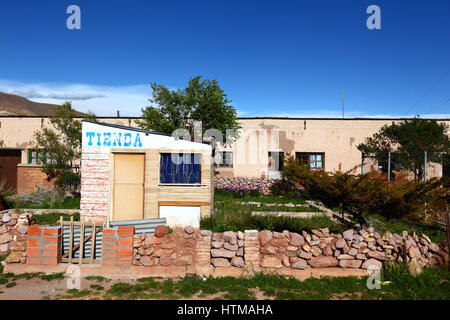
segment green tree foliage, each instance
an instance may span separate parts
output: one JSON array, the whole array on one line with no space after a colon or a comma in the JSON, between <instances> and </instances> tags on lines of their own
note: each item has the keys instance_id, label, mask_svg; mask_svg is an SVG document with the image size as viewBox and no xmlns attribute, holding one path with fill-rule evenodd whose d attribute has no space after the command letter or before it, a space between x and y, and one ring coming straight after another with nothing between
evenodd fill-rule
<instances>
[{"instance_id":1,"label":"green tree foliage","mask_svg":"<svg viewBox=\"0 0 450 320\"><path fill-rule=\"evenodd\" d=\"M1 147L5 146L4 141L0 139L0 147Z\"/></svg>"},{"instance_id":2,"label":"green tree foliage","mask_svg":"<svg viewBox=\"0 0 450 320\"><path fill-rule=\"evenodd\" d=\"M76 115L75 111L72 109L71 102L67 102L57 107L49 119L53 128L44 127L41 131L36 131L34 134L35 144L39 150L45 151L45 154L40 151L38 160L42 165L42 171L47 174L48 179L56 178L55 184L67 190L75 191L79 188L80 182L80 174L79 170L81 159L81 151L82 125L81 121L74 119ZM96 120L94 113L88 113L85 117L86 120Z\"/></svg>"},{"instance_id":3,"label":"green tree foliage","mask_svg":"<svg viewBox=\"0 0 450 320\"><path fill-rule=\"evenodd\" d=\"M301 185L311 198L319 200L330 208L339 207L344 212L352 215L361 225L365 224L364 214L377 213L388 218L401 218L406 217L431 224L437 220L444 221L441 216L444 205L449 199L449 185L448 178L432 179L427 183L420 181L399 180L389 185L385 177L376 172L355 175L351 174L352 170L345 172L338 172L330 174L323 170L309 170L305 165L300 165L294 157L288 157L283 168L283 174L285 178Z\"/></svg>"},{"instance_id":4,"label":"green tree foliage","mask_svg":"<svg viewBox=\"0 0 450 320\"><path fill-rule=\"evenodd\" d=\"M394 164L405 169L412 171L417 179L422 179L424 172L424 152L422 148L427 151L427 160L431 162L444 163L448 160L448 156L450 148L450 138L446 133L448 129L447 125L443 123L439 124L436 120L429 120L416 117L410 120L406 120L400 123L388 126L384 126L364 143L358 144L358 148L364 155L373 155L379 163L385 163L388 156L388 152L391 152L391 159Z\"/></svg>"},{"instance_id":5,"label":"green tree foliage","mask_svg":"<svg viewBox=\"0 0 450 320\"><path fill-rule=\"evenodd\" d=\"M238 130L240 127L237 121L237 113L234 107L230 106L231 101L220 87L217 80L201 80L200 75L190 79L186 88L172 91L163 85L155 83L151 83L153 98L148 100L153 104L142 109L143 119L135 121L141 128L160 132L170 134L177 129L185 129L189 131L192 136L194 133L194 121L202 121L202 134L208 129L218 129L222 134L223 138L223 142L231 142L238 137ZM235 132L226 131L231 128Z\"/></svg>"}]
</instances>

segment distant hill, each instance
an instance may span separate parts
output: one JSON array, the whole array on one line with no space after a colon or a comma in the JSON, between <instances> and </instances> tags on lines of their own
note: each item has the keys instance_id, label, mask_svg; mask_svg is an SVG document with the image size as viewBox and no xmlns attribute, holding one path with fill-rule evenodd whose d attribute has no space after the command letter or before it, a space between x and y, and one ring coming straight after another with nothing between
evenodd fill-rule
<instances>
[{"instance_id":1,"label":"distant hill","mask_svg":"<svg viewBox=\"0 0 450 320\"><path fill-rule=\"evenodd\" d=\"M16 95L4 93L0 92L0 116L4 115L9 116L7 115L26 116L51 116L52 111L58 106L54 104L40 103L31 101L23 97ZM76 111L77 116L83 116L84 113Z\"/></svg>"}]
</instances>

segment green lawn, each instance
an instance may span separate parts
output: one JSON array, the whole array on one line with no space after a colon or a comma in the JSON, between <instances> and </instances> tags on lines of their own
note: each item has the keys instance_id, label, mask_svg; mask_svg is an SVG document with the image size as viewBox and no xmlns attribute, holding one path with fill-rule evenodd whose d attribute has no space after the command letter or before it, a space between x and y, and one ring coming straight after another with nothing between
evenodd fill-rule
<instances>
[{"instance_id":1,"label":"green lawn","mask_svg":"<svg viewBox=\"0 0 450 320\"><path fill-rule=\"evenodd\" d=\"M235 198L228 196L224 196L215 194L217 195L214 196L216 204L218 202L251 202L270 203L285 204L289 203L296 204L306 204L306 201L302 199L297 199L282 197L277 197L269 195L263 195L255 197L251 197L251 196L239 198Z\"/></svg>"},{"instance_id":2,"label":"green lawn","mask_svg":"<svg viewBox=\"0 0 450 320\"><path fill-rule=\"evenodd\" d=\"M240 200L234 199L234 201L229 200L221 202L216 202L215 207L218 212L210 217L201 219L200 226L202 229L211 230L215 232L221 232L229 230L234 231L242 231L251 229L260 230L266 229L280 232L284 230L288 230L293 232L310 231L310 230L328 227L331 232L340 232L345 231L343 227L335 223L326 215L308 218L281 217L271 216L261 216L251 215L252 211L260 210L267 211L284 211L277 207L257 207L253 205L237 205L235 202ZM285 207L291 210L296 208Z\"/></svg>"},{"instance_id":3,"label":"green lawn","mask_svg":"<svg viewBox=\"0 0 450 320\"><path fill-rule=\"evenodd\" d=\"M63 214L56 212L52 212L54 213L49 213L41 214L37 215L37 214L33 215L33 217L38 225L56 225L57 221L59 221L61 215L62 217L63 215L63 220L68 221L69 221L71 216L73 216L75 222L76 221L80 221L80 213L75 213L71 215L67 214Z\"/></svg>"}]
</instances>

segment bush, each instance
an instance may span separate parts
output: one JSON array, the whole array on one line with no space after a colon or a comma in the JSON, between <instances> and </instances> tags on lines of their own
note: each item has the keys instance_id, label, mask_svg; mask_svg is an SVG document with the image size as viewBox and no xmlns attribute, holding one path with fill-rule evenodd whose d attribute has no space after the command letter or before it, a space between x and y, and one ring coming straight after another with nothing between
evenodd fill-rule
<instances>
[{"instance_id":1,"label":"bush","mask_svg":"<svg viewBox=\"0 0 450 320\"><path fill-rule=\"evenodd\" d=\"M271 186L270 189L272 196L281 196L289 198L297 198L308 199L309 197L304 188L299 184L285 178L276 180Z\"/></svg>"},{"instance_id":2,"label":"bush","mask_svg":"<svg viewBox=\"0 0 450 320\"><path fill-rule=\"evenodd\" d=\"M352 215L361 225L365 225L364 213L377 213L388 218L401 218L406 216L416 219L429 220L424 222L430 223L431 221L441 219L438 214L449 199L448 178L434 179L427 183L416 181L408 181L400 180L391 182L389 187L386 177L376 172L354 175L351 170L346 172L337 172L332 175L322 170L313 171L298 163L294 157L288 157L283 169L283 176L290 180L303 186L309 195L313 198L321 201L330 208L339 207L343 211ZM423 213L427 204L427 216Z\"/></svg>"}]
</instances>

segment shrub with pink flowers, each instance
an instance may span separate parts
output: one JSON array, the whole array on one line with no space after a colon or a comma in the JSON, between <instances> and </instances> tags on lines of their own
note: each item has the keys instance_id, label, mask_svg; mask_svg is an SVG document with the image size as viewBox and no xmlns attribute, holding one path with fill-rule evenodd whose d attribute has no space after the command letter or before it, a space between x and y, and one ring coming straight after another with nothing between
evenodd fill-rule
<instances>
[{"instance_id":1,"label":"shrub with pink flowers","mask_svg":"<svg viewBox=\"0 0 450 320\"><path fill-rule=\"evenodd\" d=\"M273 179L262 178L232 177L234 178L222 177L215 177L214 183L215 189L215 193L219 195L238 197L255 196L270 194L270 187L274 181Z\"/></svg>"},{"instance_id":2,"label":"shrub with pink flowers","mask_svg":"<svg viewBox=\"0 0 450 320\"><path fill-rule=\"evenodd\" d=\"M215 193L218 195L225 196L229 196L239 198L250 196L258 196L260 195L259 188L256 186L251 186L247 185L243 186L238 185L234 185L230 183L230 184L223 185L219 186L216 186Z\"/></svg>"}]
</instances>

